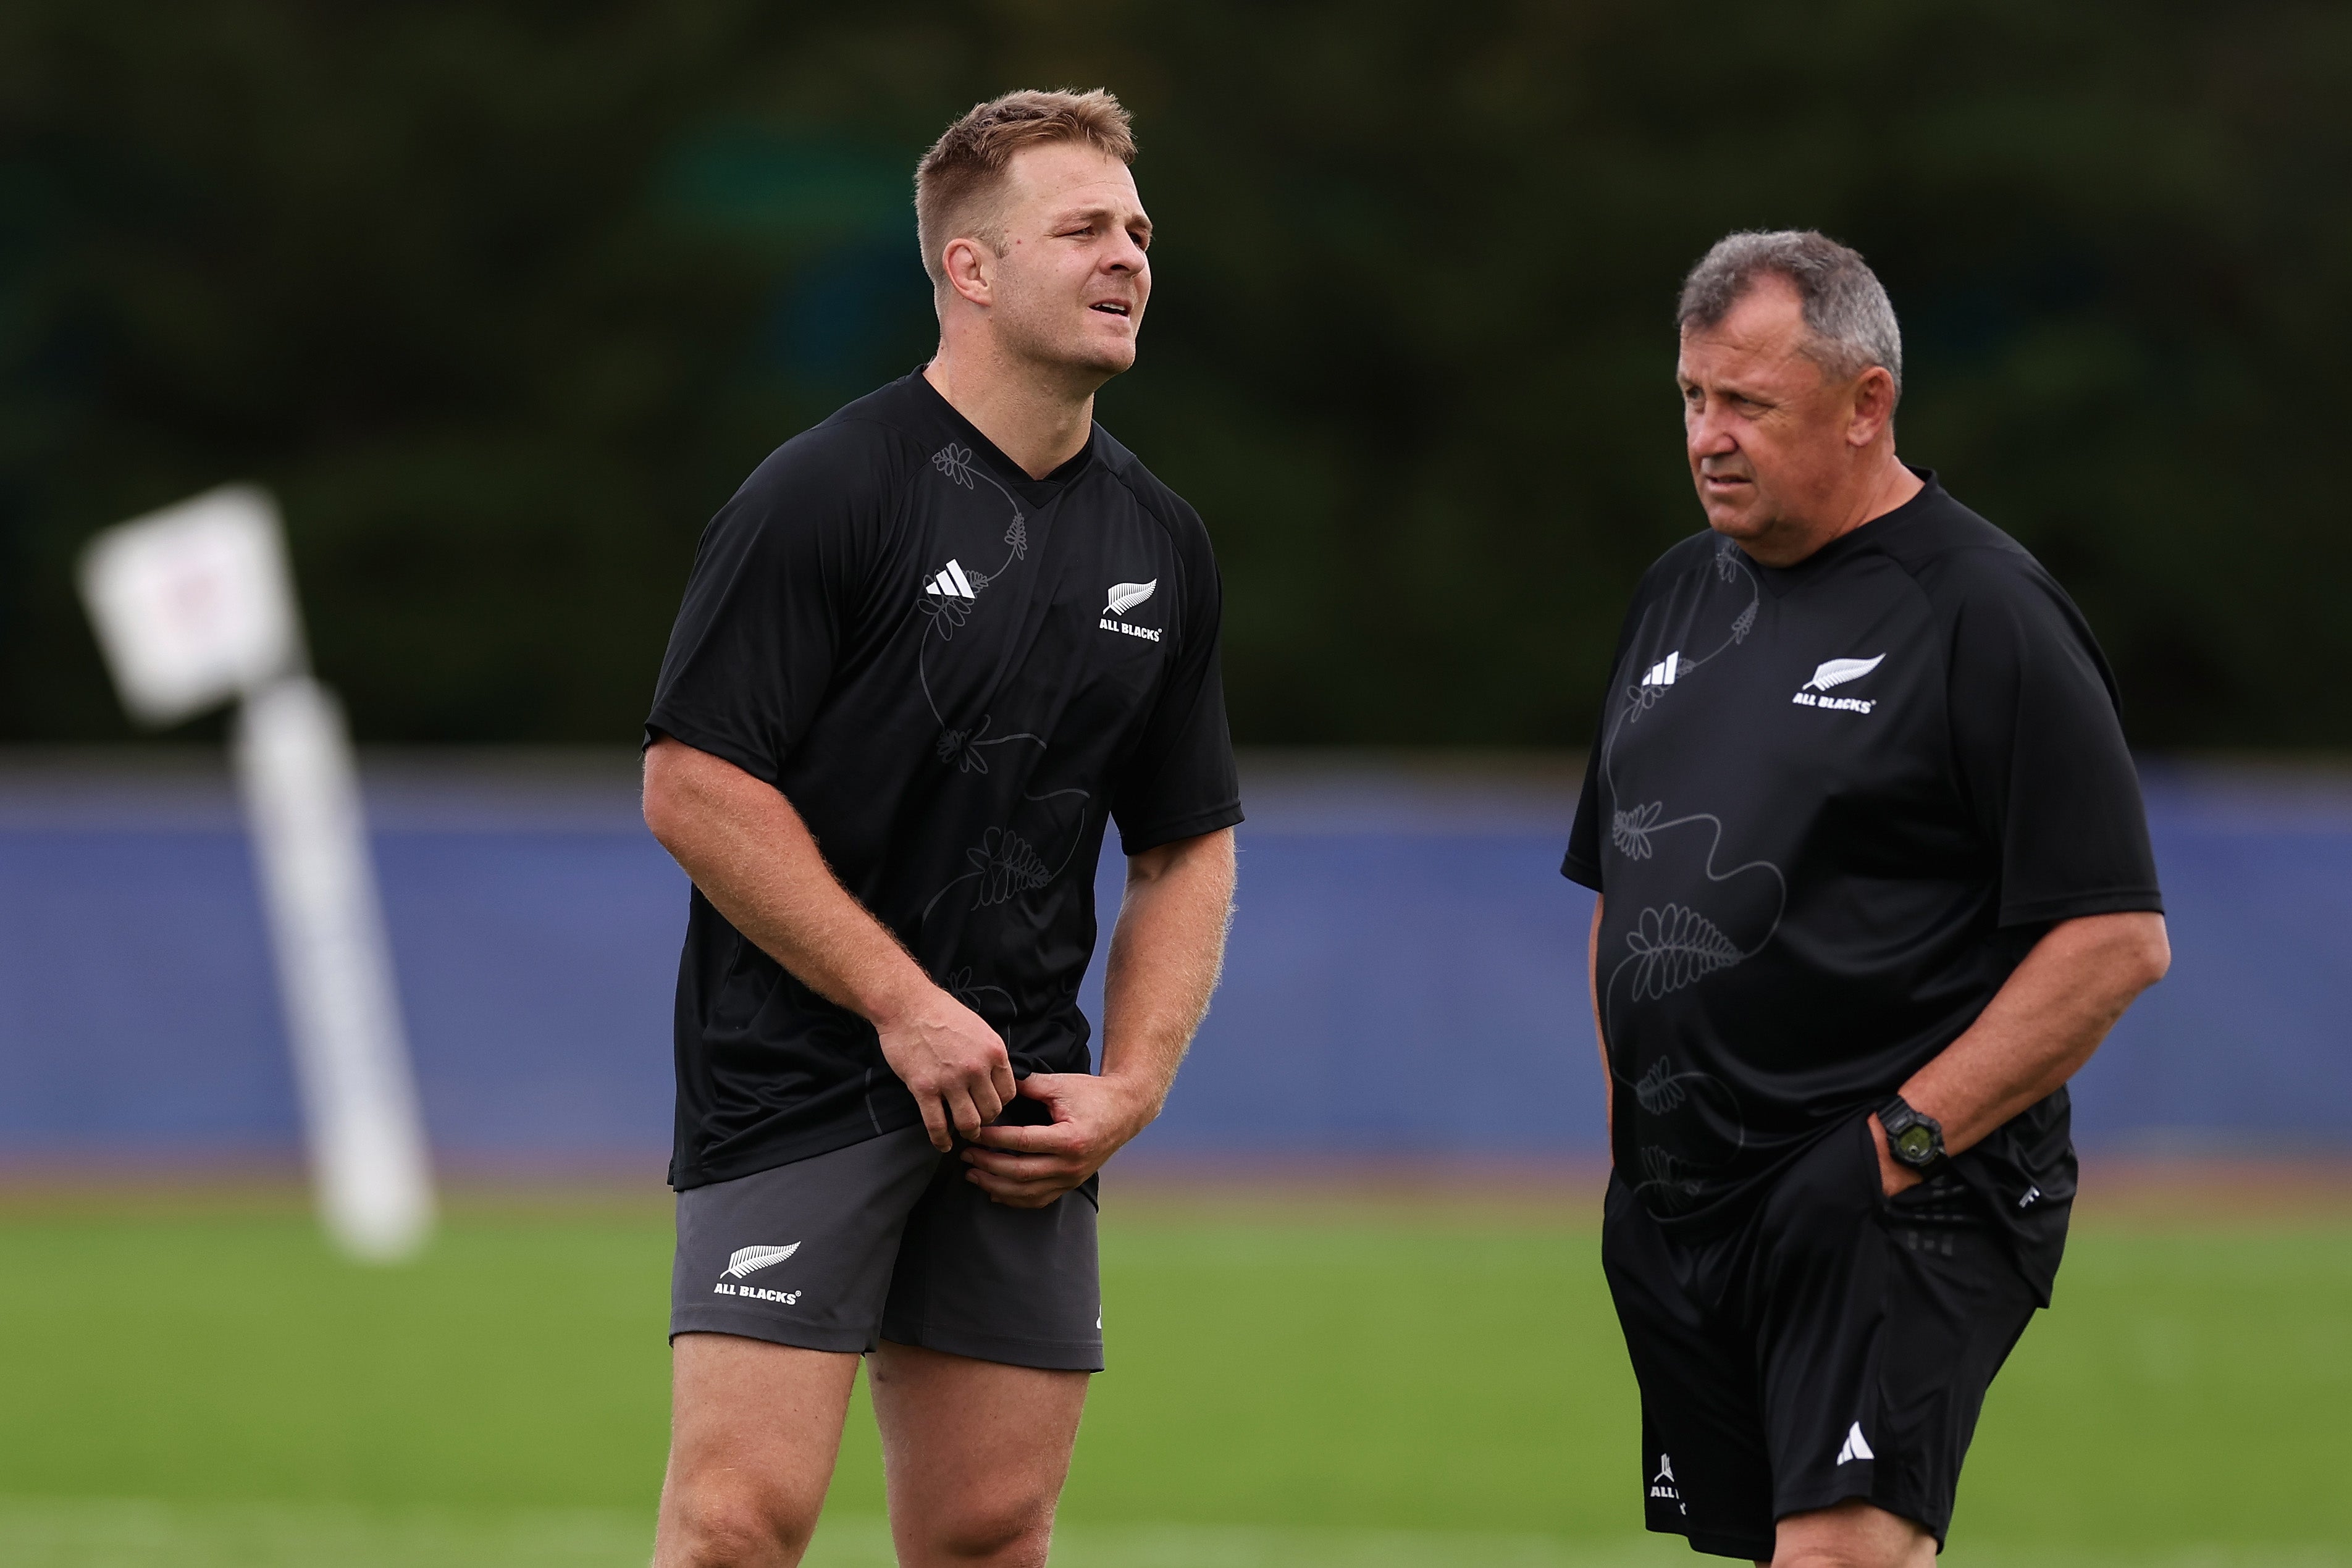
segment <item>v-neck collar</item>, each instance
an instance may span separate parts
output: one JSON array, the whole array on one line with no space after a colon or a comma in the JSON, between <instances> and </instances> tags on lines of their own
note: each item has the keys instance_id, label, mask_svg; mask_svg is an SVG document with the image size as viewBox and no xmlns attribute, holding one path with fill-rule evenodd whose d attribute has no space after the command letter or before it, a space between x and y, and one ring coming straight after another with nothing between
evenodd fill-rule
<instances>
[{"instance_id":1,"label":"v-neck collar","mask_svg":"<svg viewBox=\"0 0 2352 1568\"><path fill-rule=\"evenodd\" d=\"M920 396L928 399L940 415L951 424L999 482L1024 499L1034 510L1048 504L1092 463L1098 443L1098 426L1090 423L1087 440L1076 454L1042 478L1033 478L939 392L919 368L909 378Z\"/></svg>"}]
</instances>

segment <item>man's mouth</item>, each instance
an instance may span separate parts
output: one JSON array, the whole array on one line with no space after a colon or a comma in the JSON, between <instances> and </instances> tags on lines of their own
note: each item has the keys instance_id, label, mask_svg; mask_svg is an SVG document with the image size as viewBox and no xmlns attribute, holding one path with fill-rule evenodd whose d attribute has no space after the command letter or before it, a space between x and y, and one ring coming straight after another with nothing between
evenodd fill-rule
<instances>
[{"instance_id":1,"label":"man's mouth","mask_svg":"<svg viewBox=\"0 0 2352 1568\"><path fill-rule=\"evenodd\" d=\"M1094 310L1117 316L1124 319L1129 317L1132 311L1127 304L1117 301L1102 301L1095 303L1088 308Z\"/></svg>"}]
</instances>

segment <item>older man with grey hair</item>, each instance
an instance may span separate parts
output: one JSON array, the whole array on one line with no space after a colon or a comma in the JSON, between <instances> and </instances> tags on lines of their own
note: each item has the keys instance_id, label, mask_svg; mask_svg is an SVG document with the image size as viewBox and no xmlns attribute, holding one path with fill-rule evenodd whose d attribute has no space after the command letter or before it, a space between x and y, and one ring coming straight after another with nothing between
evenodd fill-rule
<instances>
[{"instance_id":1,"label":"older man with grey hair","mask_svg":"<svg viewBox=\"0 0 2352 1568\"><path fill-rule=\"evenodd\" d=\"M2064 1084L2168 959L2159 891L2111 674L2080 612L2032 556L1895 455L1901 340L1888 297L1860 255L1816 233L1735 234L1697 264L1680 296L1678 370L1690 470L1710 528L1667 551L1643 578L1623 627L1564 872L1600 894L1589 954L1615 1165L1606 1201L1602 1258L1643 1394L1643 1484L1649 1528L1685 1535L1696 1549L1794 1568L1925 1568L1947 1534L1961 1463L1990 1382L2053 1285L2076 1176Z\"/></svg>"}]
</instances>

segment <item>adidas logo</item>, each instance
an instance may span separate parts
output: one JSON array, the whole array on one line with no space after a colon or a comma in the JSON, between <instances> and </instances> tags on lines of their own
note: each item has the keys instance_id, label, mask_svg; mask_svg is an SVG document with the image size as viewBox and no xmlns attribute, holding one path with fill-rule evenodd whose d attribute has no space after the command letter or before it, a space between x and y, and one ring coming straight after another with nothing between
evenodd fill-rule
<instances>
[{"instance_id":1,"label":"adidas logo","mask_svg":"<svg viewBox=\"0 0 2352 1568\"><path fill-rule=\"evenodd\" d=\"M1669 686L1675 684L1680 662L1679 651L1669 653L1665 659L1652 666L1644 673L1639 684L1643 686Z\"/></svg>"},{"instance_id":2,"label":"adidas logo","mask_svg":"<svg viewBox=\"0 0 2352 1568\"><path fill-rule=\"evenodd\" d=\"M1853 1424L1835 1461L1838 1466L1858 1460L1867 1461L1874 1459L1874 1454L1864 1438L1857 1420Z\"/></svg>"},{"instance_id":3,"label":"adidas logo","mask_svg":"<svg viewBox=\"0 0 2352 1568\"><path fill-rule=\"evenodd\" d=\"M925 592L931 597L976 601L976 591L957 560L951 559L936 577L926 584Z\"/></svg>"},{"instance_id":4,"label":"adidas logo","mask_svg":"<svg viewBox=\"0 0 2352 1568\"><path fill-rule=\"evenodd\" d=\"M720 1280L715 1285L713 1293L796 1305L803 1291L783 1291L730 1283L744 1279L755 1271L781 1263L797 1252L801 1244L797 1242L781 1246L751 1246L734 1250Z\"/></svg>"},{"instance_id":5,"label":"adidas logo","mask_svg":"<svg viewBox=\"0 0 2352 1568\"><path fill-rule=\"evenodd\" d=\"M1868 659L1853 658L1831 659L1818 665L1811 679L1792 696L1794 705L1833 710L1867 714L1874 710L1876 700L1814 695L1869 674L1884 662L1885 653Z\"/></svg>"}]
</instances>

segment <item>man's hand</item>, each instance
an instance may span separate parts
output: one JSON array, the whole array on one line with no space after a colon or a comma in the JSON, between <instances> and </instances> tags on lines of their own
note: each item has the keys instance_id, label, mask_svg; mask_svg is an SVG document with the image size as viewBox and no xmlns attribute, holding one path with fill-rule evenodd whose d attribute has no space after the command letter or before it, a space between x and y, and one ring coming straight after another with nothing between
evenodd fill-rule
<instances>
[{"instance_id":1,"label":"man's hand","mask_svg":"<svg viewBox=\"0 0 2352 1568\"><path fill-rule=\"evenodd\" d=\"M1868 1117L1869 1129L1875 1146L1883 1192L1889 1198L1925 1180L1920 1174L1893 1159L1888 1140L1879 1118L1873 1113Z\"/></svg>"},{"instance_id":2,"label":"man's hand","mask_svg":"<svg viewBox=\"0 0 2352 1568\"><path fill-rule=\"evenodd\" d=\"M931 1143L943 1153L952 1151L956 1133L970 1140L982 1132L1013 1097L1016 1086L1004 1041L978 1014L936 987L924 987L908 1008L876 1021L881 1049L887 1063L915 1096Z\"/></svg>"},{"instance_id":3,"label":"man's hand","mask_svg":"<svg viewBox=\"0 0 2352 1568\"><path fill-rule=\"evenodd\" d=\"M1051 1126L993 1125L981 1129L963 1156L971 1169L967 1177L997 1202L1014 1207L1044 1208L1090 1177L1151 1119L1150 1110L1123 1080L1082 1073L1033 1073L1018 1083L1020 1096L1045 1102L1054 1117Z\"/></svg>"}]
</instances>

